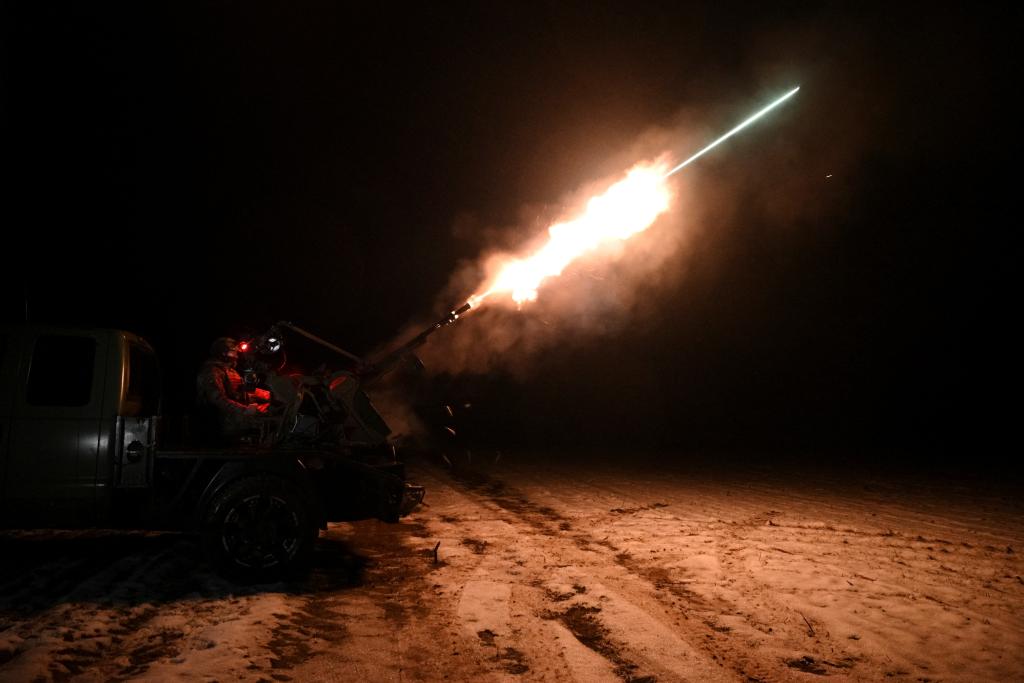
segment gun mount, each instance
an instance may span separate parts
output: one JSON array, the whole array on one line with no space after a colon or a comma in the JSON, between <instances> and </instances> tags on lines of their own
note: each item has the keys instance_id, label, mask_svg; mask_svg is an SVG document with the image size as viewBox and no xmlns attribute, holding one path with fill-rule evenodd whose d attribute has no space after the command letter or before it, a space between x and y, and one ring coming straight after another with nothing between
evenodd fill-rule
<instances>
[{"instance_id":1,"label":"gun mount","mask_svg":"<svg viewBox=\"0 0 1024 683\"><path fill-rule=\"evenodd\" d=\"M418 363L413 351L423 345L434 332L455 322L472 307L469 302L449 312L408 341L370 362L288 321L279 321L262 334L239 345L239 370L249 391L259 388L269 391L271 397L270 438L275 444L323 445L354 452L393 451L390 428L374 407L364 389L410 357ZM289 333L297 334L346 359L349 368L340 370L321 369L311 374L289 372L284 358L285 338Z\"/></svg>"}]
</instances>

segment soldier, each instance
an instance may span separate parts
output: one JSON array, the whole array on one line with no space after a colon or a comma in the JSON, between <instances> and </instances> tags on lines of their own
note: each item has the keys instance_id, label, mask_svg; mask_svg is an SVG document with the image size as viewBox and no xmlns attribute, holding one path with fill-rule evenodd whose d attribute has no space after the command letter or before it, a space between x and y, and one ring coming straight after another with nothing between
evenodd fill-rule
<instances>
[{"instance_id":1,"label":"soldier","mask_svg":"<svg viewBox=\"0 0 1024 683\"><path fill-rule=\"evenodd\" d=\"M265 421L262 417L267 411L268 403L250 402L242 387L242 379L236 368L238 357L238 344L233 338L221 337L214 341L210 349L210 356L203 365L197 377L197 403L203 418L209 428L210 435L221 441L237 441L246 436L252 436L261 439Z\"/></svg>"}]
</instances>

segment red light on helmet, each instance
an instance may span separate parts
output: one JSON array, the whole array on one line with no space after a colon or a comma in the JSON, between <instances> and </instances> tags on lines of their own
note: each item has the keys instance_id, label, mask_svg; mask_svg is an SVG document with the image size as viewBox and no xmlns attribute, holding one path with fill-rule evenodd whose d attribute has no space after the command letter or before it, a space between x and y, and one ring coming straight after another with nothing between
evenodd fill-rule
<instances>
[{"instance_id":1,"label":"red light on helmet","mask_svg":"<svg viewBox=\"0 0 1024 683\"><path fill-rule=\"evenodd\" d=\"M249 343L246 341L244 341L238 344L238 351L243 353L247 352L249 348Z\"/></svg>"}]
</instances>

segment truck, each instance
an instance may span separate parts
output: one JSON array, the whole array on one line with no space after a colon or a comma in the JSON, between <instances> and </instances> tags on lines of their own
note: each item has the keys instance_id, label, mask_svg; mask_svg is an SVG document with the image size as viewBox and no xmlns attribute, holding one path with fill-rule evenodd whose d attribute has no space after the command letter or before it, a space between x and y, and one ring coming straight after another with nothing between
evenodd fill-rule
<instances>
[{"instance_id":1,"label":"truck","mask_svg":"<svg viewBox=\"0 0 1024 683\"><path fill-rule=\"evenodd\" d=\"M290 373L262 359L281 352L283 334L296 331L331 348L338 348L286 322L253 340L253 356L246 356L246 380L264 382L280 408L257 437L212 445L196 436L186 415L175 418L162 414L161 373L157 353L144 338L127 330L30 324L0 326L0 526L9 529L109 528L177 531L198 534L206 558L217 571L239 581L272 581L299 575L309 567L314 541L328 522L373 519L396 522L423 501L424 489L408 482L388 428L364 392L364 381L383 365L365 364L360 371L320 369L312 374Z\"/></svg>"}]
</instances>

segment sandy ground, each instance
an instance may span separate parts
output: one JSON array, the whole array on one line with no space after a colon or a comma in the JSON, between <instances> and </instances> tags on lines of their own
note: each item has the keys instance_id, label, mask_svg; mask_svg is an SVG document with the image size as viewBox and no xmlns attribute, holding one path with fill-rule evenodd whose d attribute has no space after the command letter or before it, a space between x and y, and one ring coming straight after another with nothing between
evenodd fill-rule
<instances>
[{"instance_id":1,"label":"sandy ground","mask_svg":"<svg viewBox=\"0 0 1024 683\"><path fill-rule=\"evenodd\" d=\"M395 526L372 521L331 525L318 542L315 570L307 582L240 588L205 571L192 538L175 534L92 532L10 532L0 535L0 680L439 681L801 681L826 677L871 681L1024 681L1024 503L1016 486L904 475L743 465L706 460L666 468L655 459L588 466L491 454L461 457L458 467L415 463L411 474L428 488L427 505Z\"/></svg>"}]
</instances>

